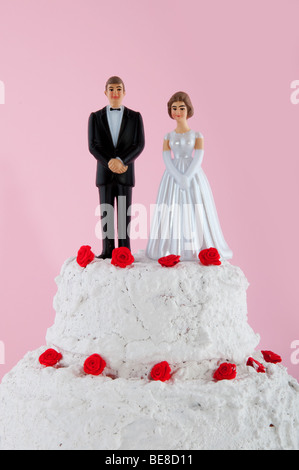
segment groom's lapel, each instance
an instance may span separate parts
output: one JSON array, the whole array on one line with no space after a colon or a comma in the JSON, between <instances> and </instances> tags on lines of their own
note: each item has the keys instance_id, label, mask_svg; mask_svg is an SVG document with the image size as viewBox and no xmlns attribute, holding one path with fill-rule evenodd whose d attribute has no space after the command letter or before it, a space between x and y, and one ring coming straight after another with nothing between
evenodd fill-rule
<instances>
[{"instance_id":1,"label":"groom's lapel","mask_svg":"<svg viewBox=\"0 0 299 470\"><path fill-rule=\"evenodd\" d=\"M118 138L117 145L118 146L121 141L121 139L124 134L126 127L128 119L128 113L129 115L128 108L124 107L123 115L121 124Z\"/></svg>"},{"instance_id":2,"label":"groom's lapel","mask_svg":"<svg viewBox=\"0 0 299 470\"><path fill-rule=\"evenodd\" d=\"M108 122L106 106L102 111L101 116L103 127L105 130L107 134L111 144L114 147L113 141L109 126Z\"/></svg>"}]
</instances>

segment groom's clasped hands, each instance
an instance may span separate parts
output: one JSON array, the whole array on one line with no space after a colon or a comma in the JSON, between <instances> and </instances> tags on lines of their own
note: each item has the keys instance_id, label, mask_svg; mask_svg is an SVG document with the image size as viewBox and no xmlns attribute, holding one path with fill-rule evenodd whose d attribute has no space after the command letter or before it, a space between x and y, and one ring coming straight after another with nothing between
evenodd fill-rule
<instances>
[{"instance_id":1,"label":"groom's clasped hands","mask_svg":"<svg viewBox=\"0 0 299 470\"><path fill-rule=\"evenodd\" d=\"M108 165L109 169L114 173L121 174L126 172L128 168L128 166L124 165L120 160L116 158L113 158L109 160Z\"/></svg>"}]
</instances>

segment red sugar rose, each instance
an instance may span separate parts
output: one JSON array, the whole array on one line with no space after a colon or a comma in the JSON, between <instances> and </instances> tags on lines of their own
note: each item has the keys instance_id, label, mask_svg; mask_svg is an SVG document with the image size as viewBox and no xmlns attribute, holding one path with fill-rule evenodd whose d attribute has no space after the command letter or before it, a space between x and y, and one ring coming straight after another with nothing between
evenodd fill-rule
<instances>
[{"instance_id":1,"label":"red sugar rose","mask_svg":"<svg viewBox=\"0 0 299 470\"><path fill-rule=\"evenodd\" d=\"M198 256L201 263L206 266L211 265L221 265L220 256L216 248L210 247L212 248L205 249L200 252Z\"/></svg>"},{"instance_id":2,"label":"red sugar rose","mask_svg":"<svg viewBox=\"0 0 299 470\"><path fill-rule=\"evenodd\" d=\"M265 373L265 369L264 365L259 362L251 357L249 357L247 361L247 366L252 366L257 372L261 373Z\"/></svg>"},{"instance_id":3,"label":"red sugar rose","mask_svg":"<svg viewBox=\"0 0 299 470\"><path fill-rule=\"evenodd\" d=\"M265 361L270 363L274 363L274 364L278 363L282 361L282 358L278 355L271 351L261 351L263 355Z\"/></svg>"},{"instance_id":4,"label":"red sugar rose","mask_svg":"<svg viewBox=\"0 0 299 470\"><path fill-rule=\"evenodd\" d=\"M235 364L227 363L222 363L219 367L214 373L213 377L216 381L225 380L230 380L235 378L237 373Z\"/></svg>"},{"instance_id":5,"label":"red sugar rose","mask_svg":"<svg viewBox=\"0 0 299 470\"><path fill-rule=\"evenodd\" d=\"M120 248L116 248L112 251L112 255L111 264L112 264L119 267L124 268L129 265L130 265L134 262L134 258L131 252L128 248L124 247L118 247Z\"/></svg>"},{"instance_id":6,"label":"red sugar rose","mask_svg":"<svg viewBox=\"0 0 299 470\"><path fill-rule=\"evenodd\" d=\"M84 363L84 372L87 374L98 376L102 373L106 366L106 362L105 361L101 356L97 354L93 354L86 359Z\"/></svg>"},{"instance_id":7,"label":"red sugar rose","mask_svg":"<svg viewBox=\"0 0 299 470\"><path fill-rule=\"evenodd\" d=\"M178 255L170 254L170 255L163 257L159 258L158 261L161 266L169 267L173 267L174 266L178 263L180 262L180 256Z\"/></svg>"},{"instance_id":8,"label":"red sugar rose","mask_svg":"<svg viewBox=\"0 0 299 470\"><path fill-rule=\"evenodd\" d=\"M47 367L51 367L55 365L61 360L62 356L62 355L55 350L51 348L47 350L42 354L40 355L39 360L40 364L44 365Z\"/></svg>"},{"instance_id":9,"label":"red sugar rose","mask_svg":"<svg viewBox=\"0 0 299 470\"><path fill-rule=\"evenodd\" d=\"M77 254L77 261L80 266L85 268L95 257L94 253L91 251L91 247L88 245L82 245Z\"/></svg>"},{"instance_id":10,"label":"red sugar rose","mask_svg":"<svg viewBox=\"0 0 299 470\"><path fill-rule=\"evenodd\" d=\"M160 380L160 381L164 382L170 379L171 375L171 369L168 363L169 362L164 361L163 362L156 364L152 369L150 375L152 379L156 381Z\"/></svg>"}]
</instances>

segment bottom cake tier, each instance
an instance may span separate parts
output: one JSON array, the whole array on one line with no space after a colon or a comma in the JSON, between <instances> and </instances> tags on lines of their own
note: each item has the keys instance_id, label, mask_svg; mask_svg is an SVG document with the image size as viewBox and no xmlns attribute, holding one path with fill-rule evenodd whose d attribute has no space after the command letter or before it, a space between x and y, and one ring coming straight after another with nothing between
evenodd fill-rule
<instances>
[{"instance_id":1,"label":"bottom cake tier","mask_svg":"<svg viewBox=\"0 0 299 470\"><path fill-rule=\"evenodd\" d=\"M72 450L198 450L202 449L231 450L295 450L299 449L299 387L297 381L290 376L283 365L265 363L261 353L255 352L252 357L264 364L266 372L260 373L253 367L247 366L245 362L237 365L236 379L216 381L212 376L220 361L210 360L186 365L197 370L197 379L185 379L178 369L167 382L155 381L146 376L142 378L115 378L104 375L95 376L85 373L81 363L68 365L63 362L54 367L44 367L39 362L39 356L45 351L44 347L26 355L3 379L0 390L0 434L2 450Z\"/></svg>"}]
</instances>

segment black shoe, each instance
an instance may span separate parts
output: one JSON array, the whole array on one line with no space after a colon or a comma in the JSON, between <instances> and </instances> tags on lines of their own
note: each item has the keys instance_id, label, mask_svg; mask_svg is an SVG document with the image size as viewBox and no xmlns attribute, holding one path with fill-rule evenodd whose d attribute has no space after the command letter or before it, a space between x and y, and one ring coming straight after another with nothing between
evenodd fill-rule
<instances>
[{"instance_id":1,"label":"black shoe","mask_svg":"<svg viewBox=\"0 0 299 470\"><path fill-rule=\"evenodd\" d=\"M100 259L102 259L112 258L112 253L104 252L99 255L95 257L97 258Z\"/></svg>"}]
</instances>

